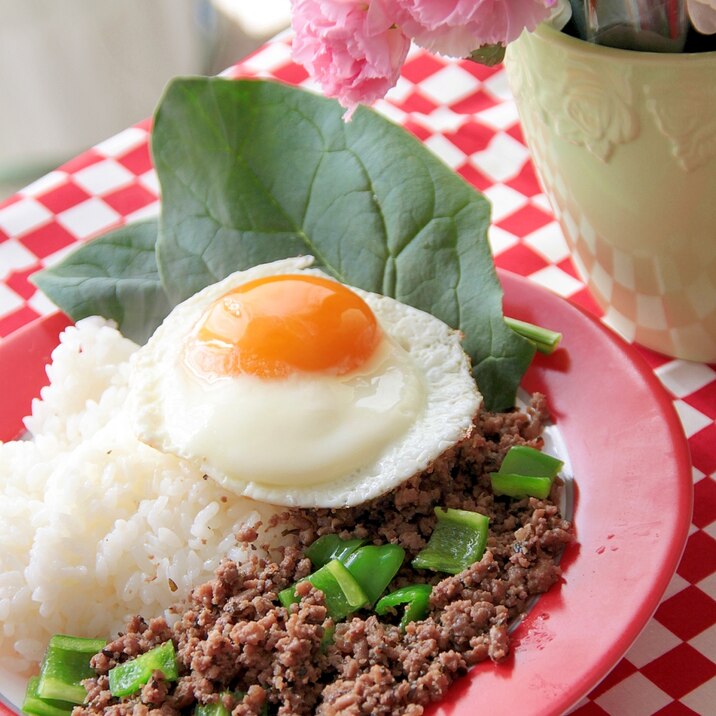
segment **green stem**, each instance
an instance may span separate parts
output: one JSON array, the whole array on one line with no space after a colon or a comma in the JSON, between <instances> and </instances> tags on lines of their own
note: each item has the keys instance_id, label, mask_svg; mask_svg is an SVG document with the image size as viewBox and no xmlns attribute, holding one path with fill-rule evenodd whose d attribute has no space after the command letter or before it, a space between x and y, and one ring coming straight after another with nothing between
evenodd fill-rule
<instances>
[{"instance_id":1,"label":"green stem","mask_svg":"<svg viewBox=\"0 0 716 716\"><path fill-rule=\"evenodd\" d=\"M505 317L505 321L511 329L523 337L531 341L539 352L546 354L550 354L556 350L562 338L562 334L530 323L509 317Z\"/></svg>"}]
</instances>

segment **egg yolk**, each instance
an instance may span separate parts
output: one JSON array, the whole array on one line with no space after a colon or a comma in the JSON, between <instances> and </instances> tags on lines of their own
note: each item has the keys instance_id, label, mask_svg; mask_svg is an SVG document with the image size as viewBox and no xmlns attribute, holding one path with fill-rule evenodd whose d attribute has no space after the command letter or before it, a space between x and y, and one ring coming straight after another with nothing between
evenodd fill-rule
<instances>
[{"instance_id":1,"label":"egg yolk","mask_svg":"<svg viewBox=\"0 0 716 716\"><path fill-rule=\"evenodd\" d=\"M372 356L382 336L380 328L372 311L362 298L341 284L321 277L306 275L279 275L250 281L229 291L211 305L198 324L198 328L188 348L187 356L193 368L203 374L223 376L249 374L264 378L281 378L297 372L343 375L358 369Z\"/></svg>"}]
</instances>

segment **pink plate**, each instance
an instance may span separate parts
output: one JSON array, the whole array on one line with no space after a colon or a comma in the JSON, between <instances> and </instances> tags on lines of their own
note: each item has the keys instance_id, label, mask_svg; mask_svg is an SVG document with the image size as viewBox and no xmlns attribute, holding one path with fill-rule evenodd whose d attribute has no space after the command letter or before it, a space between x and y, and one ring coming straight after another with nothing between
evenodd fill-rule
<instances>
[{"instance_id":1,"label":"pink plate","mask_svg":"<svg viewBox=\"0 0 716 716\"><path fill-rule=\"evenodd\" d=\"M564 552L564 581L542 597L513 633L514 652L505 664L482 663L454 685L446 699L429 711L435 716L472 716L479 711L495 716L547 716L561 714L588 693L618 662L654 613L680 558L690 524L692 492L690 460L684 433L668 396L638 354L589 315L560 298L513 274L502 272L506 314L563 332L562 347L550 357L538 355L524 380L525 389L544 391L566 444L575 477L574 516L577 542ZM0 418L0 439L16 437L31 400L45 381L42 368L66 319L57 316L36 322L0 346L3 406Z\"/></svg>"}]
</instances>

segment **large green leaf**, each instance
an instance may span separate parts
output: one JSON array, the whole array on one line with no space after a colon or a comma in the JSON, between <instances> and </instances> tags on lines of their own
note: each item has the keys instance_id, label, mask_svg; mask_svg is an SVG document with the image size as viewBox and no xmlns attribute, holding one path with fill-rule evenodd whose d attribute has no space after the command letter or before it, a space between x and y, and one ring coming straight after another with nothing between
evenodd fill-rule
<instances>
[{"instance_id":1,"label":"large green leaf","mask_svg":"<svg viewBox=\"0 0 716 716\"><path fill-rule=\"evenodd\" d=\"M301 90L266 81L192 78L172 81L158 109L152 139L153 156L162 189L163 205L157 250L160 275L170 299L175 303L234 271L275 259L311 253L328 273L348 284L387 295L429 312L465 333L464 346L473 359L474 373L489 409L511 408L520 379L533 355L534 347L504 325L501 292L486 236L489 218L489 203L410 135L371 110L359 109L350 123L343 123L339 104Z\"/></svg>"},{"instance_id":2,"label":"large green leaf","mask_svg":"<svg viewBox=\"0 0 716 716\"><path fill-rule=\"evenodd\" d=\"M170 305L160 282L156 263L155 248L158 227L156 219L121 227L82 246L58 264L33 275L31 280L66 313L76 320L92 315L100 315L116 321L123 335L140 343L146 340L170 310Z\"/></svg>"}]
</instances>

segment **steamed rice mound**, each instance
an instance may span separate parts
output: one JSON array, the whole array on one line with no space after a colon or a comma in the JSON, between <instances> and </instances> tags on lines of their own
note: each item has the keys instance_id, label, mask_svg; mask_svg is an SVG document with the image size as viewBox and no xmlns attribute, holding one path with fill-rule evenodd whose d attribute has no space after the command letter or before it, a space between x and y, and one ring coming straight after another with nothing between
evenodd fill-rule
<instances>
[{"instance_id":1,"label":"steamed rice mound","mask_svg":"<svg viewBox=\"0 0 716 716\"><path fill-rule=\"evenodd\" d=\"M227 555L240 562L247 557L237 546L237 531L262 519L265 525L274 509L231 494L178 459L145 446L132 436L125 412L129 356L138 348L102 319L91 318L65 330L47 371L52 383L42 391L25 423L34 440L0 444L0 668L25 674L39 663L51 634L62 633L105 638L117 632L130 614L145 613L159 614L188 594L192 586L210 579L221 559ZM281 542L280 534L267 535L275 546Z\"/></svg>"}]
</instances>

